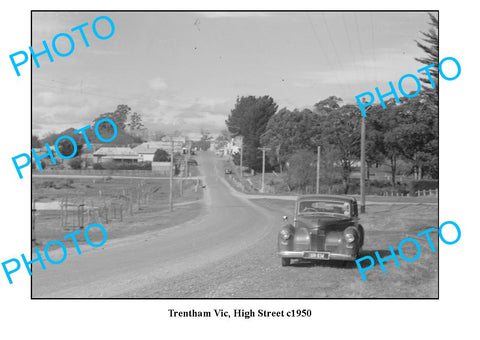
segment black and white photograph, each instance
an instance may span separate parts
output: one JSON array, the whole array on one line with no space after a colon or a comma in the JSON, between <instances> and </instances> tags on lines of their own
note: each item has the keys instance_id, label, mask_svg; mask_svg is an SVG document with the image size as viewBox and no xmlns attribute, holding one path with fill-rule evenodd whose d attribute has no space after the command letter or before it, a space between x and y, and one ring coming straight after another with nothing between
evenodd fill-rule
<instances>
[{"instance_id":1,"label":"black and white photograph","mask_svg":"<svg viewBox=\"0 0 480 340\"><path fill-rule=\"evenodd\" d=\"M57 298L244 299L439 299L439 280L439 234L439 78L453 80L457 59L446 59L439 65L439 11L359 11L62 11L34 10L31 14L31 151L13 160L19 177L31 177L32 299ZM28 70L21 53L14 56L14 70L20 78ZM15 283L17 274L12 270L8 277Z\"/></svg>"},{"instance_id":2,"label":"black and white photograph","mask_svg":"<svg viewBox=\"0 0 480 340\"><path fill-rule=\"evenodd\" d=\"M475 103L479 74L475 24L479 13L470 2L406 1L395 3L376 0L323 2L309 0L177 1L91 1L27 0L0 5L0 75L4 116L0 139L2 226L0 230L0 318L2 339L198 339L221 340L271 339L404 339L408 338L469 339L476 333L479 275L476 250L480 235L477 212L476 150L478 131Z\"/></svg>"}]
</instances>

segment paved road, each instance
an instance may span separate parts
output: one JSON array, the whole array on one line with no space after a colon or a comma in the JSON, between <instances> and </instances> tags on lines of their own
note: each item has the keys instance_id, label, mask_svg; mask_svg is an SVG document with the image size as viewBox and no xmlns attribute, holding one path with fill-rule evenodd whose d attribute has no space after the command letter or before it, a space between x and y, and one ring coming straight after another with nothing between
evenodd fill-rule
<instances>
[{"instance_id":1,"label":"paved road","mask_svg":"<svg viewBox=\"0 0 480 340\"><path fill-rule=\"evenodd\" d=\"M85 245L82 248L83 253L79 256L73 248L69 248L66 262L56 265L46 263L47 269L43 271L38 263L33 264L33 297L111 297L136 294L143 291L146 295L151 293L145 291L146 287L168 284L170 278L190 272L196 269L214 265L218 261L234 256L262 239L275 223L271 213L238 195L232 195L232 190L223 179L223 170L217 167L214 156L209 153L202 153L199 161L206 185L205 194L205 209L200 217L182 225L156 232L120 240L108 241L100 248L93 249Z\"/></svg>"}]
</instances>

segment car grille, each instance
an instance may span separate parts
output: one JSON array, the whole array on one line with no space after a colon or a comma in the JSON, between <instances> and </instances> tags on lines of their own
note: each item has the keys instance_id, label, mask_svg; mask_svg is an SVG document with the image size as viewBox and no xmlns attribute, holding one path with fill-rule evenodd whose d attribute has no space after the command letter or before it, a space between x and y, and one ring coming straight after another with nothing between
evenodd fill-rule
<instances>
[{"instance_id":1,"label":"car grille","mask_svg":"<svg viewBox=\"0 0 480 340\"><path fill-rule=\"evenodd\" d=\"M311 250L316 251L325 251L325 241L326 235L325 230L321 229L315 229L310 232Z\"/></svg>"}]
</instances>

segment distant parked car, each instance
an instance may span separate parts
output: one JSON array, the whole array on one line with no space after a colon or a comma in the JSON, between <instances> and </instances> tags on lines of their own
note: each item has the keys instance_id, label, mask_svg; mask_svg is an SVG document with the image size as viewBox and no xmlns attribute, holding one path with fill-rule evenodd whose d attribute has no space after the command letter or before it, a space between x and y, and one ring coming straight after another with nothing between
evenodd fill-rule
<instances>
[{"instance_id":1,"label":"distant parked car","mask_svg":"<svg viewBox=\"0 0 480 340\"><path fill-rule=\"evenodd\" d=\"M357 203L355 198L343 196L323 195L306 195L298 197L295 207L293 224L289 223L287 217L283 217L284 223L278 235L278 254L281 258L281 266L289 266L294 259L356 261L364 241L364 228L359 224Z\"/></svg>"},{"instance_id":2,"label":"distant parked car","mask_svg":"<svg viewBox=\"0 0 480 340\"><path fill-rule=\"evenodd\" d=\"M197 166L198 164L198 162L194 159L190 159L186 162L188 162L188 165L192 165Z\"/></svg>"},{"instance_id":3,"label":"distant parked car","mask_svg":"<svg viewBox=\"0 0 480 340\"><path fill-rule=\"evenodd\" d=\"M225 169L225 174L232 174L232 170L228 168Z\"/></svg>"}]
</instances>

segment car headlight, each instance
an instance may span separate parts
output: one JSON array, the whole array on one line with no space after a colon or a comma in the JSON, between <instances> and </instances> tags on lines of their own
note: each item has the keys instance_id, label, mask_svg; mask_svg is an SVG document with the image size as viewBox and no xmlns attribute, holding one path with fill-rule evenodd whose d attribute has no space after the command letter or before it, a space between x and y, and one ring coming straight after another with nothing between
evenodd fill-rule
<instances>
[{"instance_id":1,"label":"car headlight","mask_svg":"<svg viewBox=\"0 0 480 340\"><path fill-rule=\"evenodd\" d=\"M280 233L280 237L284 240L288 240L291 236L291 233L287 230L282 230Z\"/></svg>"},{"instance_id":2,"label":"car headlight","mask_svg":"<svg viewBox=\"0 0 480 340\"><path fill-rule=\"evenodd\" d=\"M346 242L348 243L352 243L355 239L355 235L351 232L347 232L344 237L345 237Z\"/></svg>"}]
</instances>

